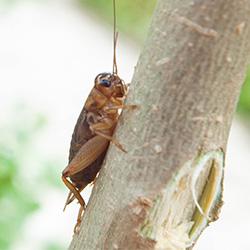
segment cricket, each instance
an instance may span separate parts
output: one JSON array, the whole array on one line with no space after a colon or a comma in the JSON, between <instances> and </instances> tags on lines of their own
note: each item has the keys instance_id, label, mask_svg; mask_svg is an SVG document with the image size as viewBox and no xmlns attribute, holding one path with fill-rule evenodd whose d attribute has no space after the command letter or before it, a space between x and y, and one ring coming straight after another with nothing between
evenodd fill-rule
<instances>
[{"instance_id":1,"label":"cricket","mask_svg":"<svg viewBox=\"0 0 250 250\"><path fill-rule=\"evenodd\" d=\"M100 169L110 143L110 142L117 146L121 151L126 152L122 145L113 137L113 133L118 121L122 109L132 109L136 108L136 105L125 105L124 101L127 95L128 87L118 75L118 72L116 58L116 49L118 34L116 30L116 9L115 0L113 0L113 13L114 19L113 42L113 68L112 73L101 73L97 75L94 81L94 85L83 107L76 124L73 133L69 153L69 160L68 164L62 173L62 180L69 190L69 193L65 205L64 210L73 200L77 199L80 205L74 232L77 233L79 228L86 205L85 202L80 193L86 186L94 181Z\"/></svg>"}]
</instances>

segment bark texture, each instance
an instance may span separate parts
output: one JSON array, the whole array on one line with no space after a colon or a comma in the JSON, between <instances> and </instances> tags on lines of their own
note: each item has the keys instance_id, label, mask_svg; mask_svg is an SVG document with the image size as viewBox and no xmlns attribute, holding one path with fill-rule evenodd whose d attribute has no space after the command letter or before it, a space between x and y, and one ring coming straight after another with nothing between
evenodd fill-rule
<instances>
[{"instance_id":1,"label":"bark texture","mask_svg":"<svg viewBox=\"0 0 250 250\"><path fill-rule=\"evenodd\" d=\"M155 11L147 40L136 67L128 98L126 103L139 105L139 109L135 111L124 111L119 122L115 136L127 150L127 154L121 152L114 146L110 146L107 156L95 185L83 219L79 235L75 235L69 249L130 249L169 249L162 244L158 244L159 236L152 237L152 230L146 234L143 228L149 220L149 215L156 203L159 196L164 192L166 199L168 186L189 161L204 153L215 151L225 152L229 132L233 115L250 55L250 0L159 0ZM190 206L189 213L186 217L187 221L191 221L195 206ZM199 185L204 186L206 181L205 176ZM187 247L179 247L173 249L184 249ZM190 197L190 203L194 202Z\"/></svg>"}]
</instances>

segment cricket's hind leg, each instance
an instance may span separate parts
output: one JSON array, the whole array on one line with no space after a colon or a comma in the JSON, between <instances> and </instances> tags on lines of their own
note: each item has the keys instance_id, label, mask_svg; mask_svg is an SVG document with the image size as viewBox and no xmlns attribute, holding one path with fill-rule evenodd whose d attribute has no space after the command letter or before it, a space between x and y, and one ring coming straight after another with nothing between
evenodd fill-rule
<instances>
[{"instance_id":1,"label":"cricket's hind leg","mask_svg":"<svg viewBox=\"0 0 250 250\"><path fill-rule=\"evenodd\" d=\"M80 193L80 189L79 191L69 180L68 181L66 177L62 176L62 179L65 185L69 188L70 192L67 199L66 203L66 207L68 205L73 198L74 197L77 199L82 207L85 208L85 202ZM71 192L72 194L73 196L71 196Z\"/></svg>"},{"instance_id":2,"label":"cricket's hind leg","mask_svg":"<svg viewBox=\"0 0 250 250\"><path fill-rule=\"evenodd\" d=\"M63 210L64 212L67 206L68 205L73 201L75 197L73 193L74 192L69 191L69 193L66 200Z\"/></svg>"},{"instance_id":3,"label":"cricket's hind leg","mask_svg":"<svg viewBox=\"0 0 250 250\"><path fill-rule=\"evenodd\" d=\"M75 197L73 192L71 191L70 191L66 200L63 211L65 211L66 207L72 202L74 201L76 197ZM86 184L84 187L78 188L78 192L80 193L86 186Z\"/></svg>"},{"instance_id":4,"label":"cricket's hind leg","mask_svg":"<svg viewBox=\"0 0 250 250\"><path fill-rule=\"evenodd\" d=\"M84 208L81 204L79 210L77 220L77 222L74 228L74 233L77 234L79 233L80 226L82 219L85 208L85 206Z\"/></svg>"},{"instance_id":5,"label":"cricket's hind leg","mask_svg":"<svg viewBox=\"0 0 250 250\"><path fill-rule=\"evenodd\" d=\"M78 234L79 232L80 225L82 220L84 209L85 211L85 202L80 193L84 188L86 185L85 186L80 188L81 189L76 189L78 188L74 186L74 184L69 181L68 181L66 177L62 176L62 179L65 184L69 189L70 191L66 201L64 209L65 209L67 205L71 203L75 198L79 201L80 205L80 207L77 218L77 222L74 228L74 233Z\"/></svg>"}]
</instances>

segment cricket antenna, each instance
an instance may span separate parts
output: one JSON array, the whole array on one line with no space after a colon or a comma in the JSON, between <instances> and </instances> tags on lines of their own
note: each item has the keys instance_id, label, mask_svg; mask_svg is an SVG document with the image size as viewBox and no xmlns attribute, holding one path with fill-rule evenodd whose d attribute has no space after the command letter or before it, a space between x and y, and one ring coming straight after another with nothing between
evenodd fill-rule
<instances>
[{"instance_id":1,"label":"cricket antenna","mask_svg":"<svg viewBox=\"0 0 250 250\"><path fill-rule=\"evenodd\" d=\"M118 72L116 58L116 47L117 43L118 33L116 30L116 0L113 0L113 19L114 17L113 24L114 22L113 31L113 74L116 75L117 75Z\"/></svg>"}]
</instances>

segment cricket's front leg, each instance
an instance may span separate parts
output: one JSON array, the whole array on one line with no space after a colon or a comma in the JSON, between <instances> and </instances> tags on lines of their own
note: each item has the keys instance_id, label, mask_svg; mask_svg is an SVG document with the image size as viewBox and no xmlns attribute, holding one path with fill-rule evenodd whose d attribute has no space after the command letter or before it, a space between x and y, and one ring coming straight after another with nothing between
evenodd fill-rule
<instances>
[{"instance_id":1,"label":"cricket's front leg","mask_svg":"<svg viewBox=\"0 0 250 250\"><path fill-rule=\"evenodd\" d=\"M108 107L110 106L104 108L104 109L106 112L112 110L124 110L124 109L132 111L138 108L138 105L131 104L125 105L127 104L123 104L119 105L113 106Z\"/></svg>"}]
</instances>

